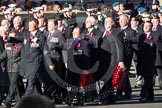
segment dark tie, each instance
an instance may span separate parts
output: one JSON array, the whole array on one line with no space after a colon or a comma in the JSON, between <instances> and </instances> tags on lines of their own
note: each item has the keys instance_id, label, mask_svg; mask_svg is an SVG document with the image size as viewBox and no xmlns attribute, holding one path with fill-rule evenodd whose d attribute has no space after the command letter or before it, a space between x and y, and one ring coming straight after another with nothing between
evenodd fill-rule
<instances>
[{"instance_id":1,"label":"dark tie","mask_svg":"<svg viewBox=\"0 0 162 108\"><path fill-rule=\"evenodd\" d=\"M144 33L144 43L147 39L147 35L148 34Z\"/></svg>"}]
</instances>

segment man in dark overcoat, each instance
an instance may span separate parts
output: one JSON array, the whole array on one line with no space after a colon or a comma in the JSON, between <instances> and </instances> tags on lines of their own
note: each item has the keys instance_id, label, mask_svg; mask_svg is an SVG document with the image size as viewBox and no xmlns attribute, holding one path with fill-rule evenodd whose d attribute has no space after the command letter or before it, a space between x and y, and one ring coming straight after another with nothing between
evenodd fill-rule
<instances>
[{"instance_id":1,"label":"man in dark overcoat","mask_svg":"<svg viewBox=\"0 0 162 108\"><path fill-rule=\"evenodd\" d=\"M161 56L162 58L162 53L158 50L157 49L156 58L156 62L155 63L156 69L158 76L159 84L159 86L162 90L162 61ZM152 30L155 32L159 33L162 38L162 26L160 24L159 16L156 15L152 17L154 18L151 19L151 21L153 24ZM155 82L156 74L155 73L154 77L155 75L153 83Z\"/></svg>"},{"instance_id":2,"label":"man in dark overcoat","mask_svg":"<svg viewBox=\"0 0 162 108\"><path fill-rule=\"evenodd\" d=\"M48 20L48 30L46 34L45 33L46 39L47 37L46 43L48 50L48 57L45 57L45 63L53 65L55 67L54 70L57 75L64 81L65 80L65 76L66 72L64 62L63 64L62 51L62 47L65 42L65 37L64 37L62 32L58 30L57 29L57 24L58 26L57 20L53 19L49 19L51 20ZM53 90L57 91L55 93L60 96L65 97L66 92L65 88L61 87L56 81L51 83L50 85L48 82L49 81L46 81L44 82L46 86L51 86L52 84ZM63 100L57 99L54 95L53 99L54 97L55 99L56 104L58 101L58 103L62 101ZM49 92L50 91L46 91L47 90L49 89L46 89L45 88L45 92ZM48 93L48 94L52 95L49 93ZM53 92L52 90L51 93Z\"/></svg>"},{"instance_id":3,"label":"man in dark overcoat","mask_svg":"<svg viewBox=\"0 0 162 108\"><path fill-rule=\"evenodd\" d=\"M25 32L23 36L18 39L17 39L10 37L4 37L5 41L12 42L23 42L24 48L24 54L21 59L21 61L23 61L21 65L20 63L20 75L27 77L28 83L26 90L25 95L30 95L34 93L38 93L36 85L36 78L37 74L38 74L42 71L43 59L43 53L45 42L45 37L38 29L38 23L37 19L33 18L29 19L29 32Z\"/></svg>"},{"instance_id":4,"label":"man in dark overcoat","mask_svg":"<svg viewBox=\"0 0 162 108\"><path fill-rule=\"evenodd\" d=\"M99 48L100 58L99 69L98 69L100 74L102 74L102 78L103 77L107 78L107 81L104 81L104 85L100 92L101 100L102 104L106 104L113 103L115 100L114 87L113 89L112 82L111 83L112 79L113 72L114 72L117 65L121 67L122 68L124 68L123 50L123 48L122 39L117 38L117 34L118 36L120 32L117 28L113 27L114 23L114 19L113 21L112 17L108 17L106 18L105 19L105 27L106 29L103 35L99 40ZM102 97L104 93L107 93L109 95L106 97Z\"/></svg>"},{"instance_id":5,"label":"man in dark overcoat","mask_svg":"<svg viewBox=\"0 0 162 108\"><path fill-rule=\"evenodd\" d=\"M69 104L73 103L73 101L75 98L75 96L78 100L77 104L81 104L81 103L80 99L79 99L81 95L77 95L80 93L83 95L81 96L85 95L85 86L89 86L92 79L91 78L92 73L91 73L90 69L91 65L91 52L93 48L93 44L91 44L91 42L85 38L84 39L84 34L82 37L81 30L79 27L75 27L73 31L73 38L67 40L67 41L64 46L64 49L66 49L68 58L66 62L67 64L67 73L66 82L72 86L69 86L67 90L68 90L67 98L69 101L68 105Z\"/></svg>"},{"instance_id":6,"label":"man in dark overcoat","mask_svg":"<svg viewBox=\"0 0 162 108\"><path fill-rule=\"evenodd\" d=\"M10 83L8 74L6 68L6 62L4 61L5 62L1 62L0 67L0 106L1 104L5 98L5 94L9 93L8 92L9 85ZM0 37L0 54L2 54L4 50L4 42L2 37L1 37L2 35L3 37L2 30L4 34L5 33L8 31L3 29L5 28L2 26L1 25L0 30L1 35Z\"/></svg>"},{"instance_id":7,"label":"man in dark overcoat","mask_svg":"<svg viewBox=\"0 0 162 108\"><path fill-rule=\"evenodd\" d=\"M157 50L161 51L162 47L161 46L162 41L159 34L151 30L152 28L152 23L148 21L144 23L144 27L143 28L144 32L143 34L139 36L138 41L138 49L139 47L137 62L137 68L141 74L142 77L144 77L144 85L142 87L140 95L141 96L140 101L142 102L153 101L154 99L154 93L153 86L152 81L153 83L153 77L155 73L155 68L156 54L156 50Z\"/></svg>"},{"instance_id":8,"label":"man in dark overcoat","mask_svg":"<svg viewBox=\"0 0 162 108\"><path fill-rule=\"evenodd\" d=\"M122 40L124 47L124 53L123 51L124 59L124 63L127 69L127 72L125 80L125 84L122 89L117 90L117 99L120 100L124 97L122 97L123 92L125 93L124 98L129 99L131 98L131 94L132 92L129 78L128 74L130 69L131 64L133 55L133 49L130 42L128 38L130 35L130 37L134 37L136 34L136 32L132 29L131 28L128 23L129 21L129 17L125 14L123 14L119 16L119 25L120 25L119 29L121 32L119 33L121 34L117 36L121 38L122 36Z\"/></svg>"}]
</instances>

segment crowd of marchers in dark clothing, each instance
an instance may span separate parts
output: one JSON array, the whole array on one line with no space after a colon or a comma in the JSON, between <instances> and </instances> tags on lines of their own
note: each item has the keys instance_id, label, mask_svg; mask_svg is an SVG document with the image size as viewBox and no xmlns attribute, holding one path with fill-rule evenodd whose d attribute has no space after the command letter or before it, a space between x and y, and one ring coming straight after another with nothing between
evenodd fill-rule
<instances>
[{"instance_id":1,"label":"crowd of marchers in dark clothing","mask_svg":"<svg viewBox=\"0 0 162 108\"><path fill-rule=\"evenodd\" d=\"M94 102L99 101L103 104L112 104L119 100L128 99L132 99L132 90L129 78L129 72L132 62L135 66L137 76L135 87L141 87L140 97L139 102L150 102L154 101L154 81L157 74L159 78L159 89L162 89L162 25L162 6L160 6L158 1L154 2L150 10L145 7L140 7L134 10L132 0L127 0L127 4L124 5L118 2L114 2L112 5L112 9L107 9L104 7L105 10L100 11L94 8L89 8L85 14L86 18L82 25L78 24L76 18L79 17L72 12L73 8L72 5L66 3L62 7L63 13L54 13L53 18L47 18L44 14L44 8L38 7L31 9L33 16L27 21L23 21L22 17L15 15L16 5L14 4L9 5L9 8L3 11L5 18L1 20L0 33L0 61L1 65L0 74L0 103L3 103L9 108L21 100L22 96L28 96L34 94L40 94L44 95L55 102L55 104L61 104L64 102L69 105L82 105L87 102ZM124 79L123 85L119 90L112 86L112 77L117 66L123 69L126 69L126 76ZM56 10L62 9L58 4L54 4L58 6ZM25 84L23 81L24 78L28 80Z\"/></svg>"}]
</instances>

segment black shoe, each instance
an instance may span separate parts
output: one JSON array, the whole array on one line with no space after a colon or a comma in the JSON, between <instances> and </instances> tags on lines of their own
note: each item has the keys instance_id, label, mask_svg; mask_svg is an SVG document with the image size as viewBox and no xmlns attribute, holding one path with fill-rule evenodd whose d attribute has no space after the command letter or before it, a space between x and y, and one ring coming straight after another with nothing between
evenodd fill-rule
<instances>
[{"instance_id":1,"label":"black shoe","mask_svg":"<svg viewBox=\"0 0 162 108\"><path fill-rule=\"evenodd\" d=\"M147 99L148 102L153 102L154 100L154 96L148 96Z\"/></svg>"},{"instance_id":2,"label":"black shoe","mask_svg":"<svg viewBox=\"0 0 162 108\"><path fill-rule=\"evenodd\" d=\"M107 105L114 104L116 102L115 99L116 98L107 98L109 99L104 99L100 100L101 104L103 105Z\"/></svg>"},{"instance_id":3,"label":"black shoe","mask_svg":"<svg viewBox=\"0 0 162 108\"><path fill-rule=\"evenodd\" d=\"M131 94L126 94L128 95L124 95L124 99L129 100L131 99Z\"/></svg>"},{"instance_id":4,"label":"black shoe","mask_svg":"<svg viewBox=\"0 0 162 108\"><path fill-rule=\"evenodd\" d=\"M60 99L55 99L55 104L62 104L62 100Z\"/></svg>"},{"instance_id":5,"label":"black shoe","mask_svg":"<svg viewBox=\"0 0 162 108\"><path fill-rule=\"evenodd\" d=\"M5 104L6 108L11 108L12 106L10 102L5 102Z\"/></svg>"},{"instance_id":6,"label":"black shoe","mask_svg":"<svg viewBox=\"0 0 162 108\"><path fill-rule=\"evenodd\" d=\"M143 103L147 102L147 98L146 97L142 97L138 100Z\"/></svg>"},{"instance_id":7,"label":"black shoe","mask_svg":"<svg viewBox=\"0 0 162 108\"><path fill-rule=\"evenodd\" d=\"M118 100L118 101L123 99L123 96L121 95L116 95L116 100Z\"/></svg>"}]
</instances>

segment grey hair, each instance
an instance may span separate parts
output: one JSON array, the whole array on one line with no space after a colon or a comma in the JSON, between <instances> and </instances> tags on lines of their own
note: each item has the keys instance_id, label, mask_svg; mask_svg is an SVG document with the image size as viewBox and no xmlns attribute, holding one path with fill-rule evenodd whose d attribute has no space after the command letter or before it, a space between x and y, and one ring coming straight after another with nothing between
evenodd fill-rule
<instances>
[{"instance_id":1,"label":"grey hair","mask_svg":"<svg viewBox=\"0 0 162 108\"><path fill-rule=\"evenodd\" d=\"M17 15L14 19L14 21L17 17L20 21L21 26L22 24L22 17L18 16Z\"/></svg>"},{"instance_id":2,"label":"grey hair","mask_svg":"<svg viewBox=\"0 0 162 108\"><path fill-rule=\"evenodd\" d=\"M96 20L93 16L89 16L86 18L86 22L89 18L92 23L92 25L96 25Z\"/></svg>"}]
</instances>

